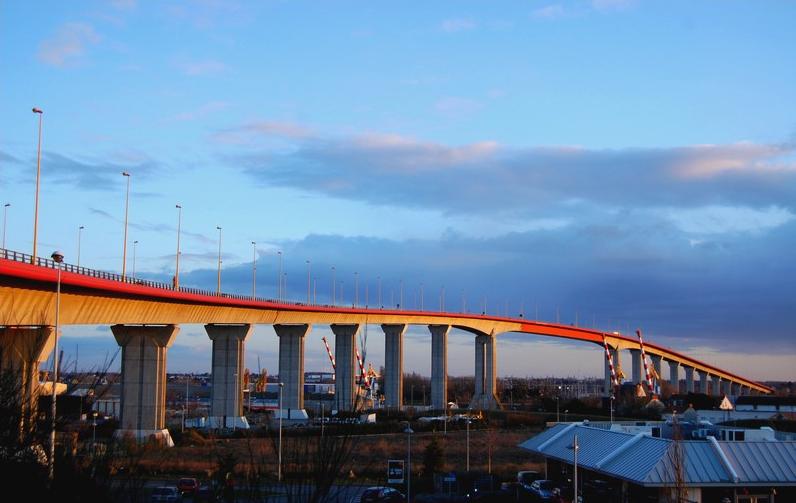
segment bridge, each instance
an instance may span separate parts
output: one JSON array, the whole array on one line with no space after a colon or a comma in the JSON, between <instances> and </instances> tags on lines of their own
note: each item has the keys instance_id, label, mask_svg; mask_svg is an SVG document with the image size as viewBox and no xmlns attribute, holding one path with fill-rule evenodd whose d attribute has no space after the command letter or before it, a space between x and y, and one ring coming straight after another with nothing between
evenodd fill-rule
<instances>
[{"instance_id":1,"label":"bridge","mask_svg":"<svg viewBox=\"0 0 796 503\"><path fill-rule=\"evenodd\" d=\"M283 383L284 410L303 415L304 338L315 324L329 325L335 336L336 382L335 402L338 410L352 410L356 399L355 338L362 324L380 324L385 334L384 394L386 407L402 407L403 337L408 325L427 325L431 338L431 407L444 411L447 403L447 336L452 327L475 335L475 387L471 407L487 409L500 407L497 395L497 336L506 333L522 333L589 342L601 346L595 357L604 358L603 343L607 343L616 365L623 350L631 354L633 383L644 382L640 341L622 334L560 324L481 314L320 305L286 302L181 287L65 264L8 250L0 250L0 365L23 369L23 389L28 398L35 395L39 363L47 359L55 342L56 286L59 270L62 278L58 325L108 325L122 351L121 431L143 439L154 435L169 438L165 425L165 394L167 353L182 324L203 324L212 343L212 387L210 419L213 424L246 426L242 406L243 361L245 342L255 324L272 324L279 339L279 377ZM769 387L657 344L646 342L643 347L660 377L664 361L668 365L670 386L680 391L680 368L685 372L683 391L694 392L697 388L704 393L735 395L773 392ZM611 372L605 360L605 394L612 394Z\"/></svg>"}]
</instances>

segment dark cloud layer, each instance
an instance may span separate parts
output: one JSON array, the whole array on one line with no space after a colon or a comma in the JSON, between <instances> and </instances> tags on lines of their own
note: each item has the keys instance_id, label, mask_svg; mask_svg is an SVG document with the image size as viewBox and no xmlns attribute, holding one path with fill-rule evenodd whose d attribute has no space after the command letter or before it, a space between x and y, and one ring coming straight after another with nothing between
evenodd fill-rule
<instances>
[{"instance_id":1,"label":"dark cloud layer","mask_svg":"<svg viewBox=\"0 0 796 503\"><path fill-rule=\"evenodd\" d=\"M378 204L436 209L444 212L468 214L527 211L552 206L561 209L574 202L585 201L601 205L625 207L697 207L707 205L782 206L791 208L796 197L796 164L793 160L794 148L791 144L771 145L746 143L665 148L606 150L560 147L509 149L487 142L455 147L386 135L372 135L350 138L311 138L297 141L291 151L241 154L236 158L245 166L246 173L262 184L296 188L336 197Z\"/></svg>"},{"instance_id":2,"label":"dark cloud layer","mask_svg":"<svg viewBox=\"0 0 796 503\"><path fill-rule=\"evenodd\" d=\"M404 307L413 308L419 304L419 284L423 283L426 309L438 308L443 285L448 309L461 310L463 293L470 312L480 312L485 298L489 313L517 315L523 305L526 317L533 317L538 309L540 319L572 323L590 327L595 319L598 328L623 331L641 326L652 340L675 346L706 346L721 349L745 347L750 352L794 351L793 328L796 324L796 265L788 258L796 243L796 223L790 223L750 240L746 235L723 236L711 242L714 246L694 245L670 224L660 221L653 232L648 225L635 226L631 214L616 218L613 229L587 224L552 230L515 233L485 240L451 234L438 241L415 240L405 241L314 235L284 246L289 298L299 301L306 300L307 272L303 257L314 257L312 269L319 302L330 302L331 265L335 265L338 290L344 281L345 303L353 302L354 271L359 273L361 304L365 298L365 283L369 288L370 305L375 305L377 277L381 276L383 303L397 302L401 280L404 286ZM251 290L251 264L225 265L223 280L225 290L248 294ZM261 255L258 267L258 291L261 296L275 297L277 269L275 257ZM209 287L215 282L215 269L186 273L182 284Z\"/></svg>"}]
</instances>

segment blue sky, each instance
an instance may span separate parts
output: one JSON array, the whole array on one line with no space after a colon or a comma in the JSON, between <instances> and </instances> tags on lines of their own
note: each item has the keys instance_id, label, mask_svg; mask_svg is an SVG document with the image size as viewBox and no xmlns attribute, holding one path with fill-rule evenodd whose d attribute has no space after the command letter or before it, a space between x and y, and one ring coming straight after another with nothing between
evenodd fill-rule
<instances>
[{"instance_id":1,"label":"blue sky","mask_svg":"<svg viewBox=\"0 0 796 503\"><path fill-rule=\"evenodd\" d=\"M81 264L107 270L121 270L125 169L131 173L129 243L136 241L136 274L166 280L173 274L178 202L183 206L182 284L213 288L219 226L223 227L224 290L250 292L252 241L257 241L259 294L276 294L277 250L283 250L289 297L306 298L306 260L310 260L320 302L329 300L332 264L349 303L357 271L362 292L382 277L385 298L404 284L405 305L413 307L422 282L427 306L436 305L444 286L448 308L486 304L489 311L539 313L539 318L615 330L642 327L649 338L761 379L793 379L796 273L790 251L796 243L796 68L794 64L796 4L789 2L652 2L620 0L432 3L168 1L121 0L105 2L6 2L0 5L0 75L0 198L8 207L7 247L30 251L37 124L30 107L45 109L39 239L42 251L59 248L76 263L78 227L83 224ZM599 349L507 335L499 343L501 375L599 375L603 366ZM185 327L169 357L172 370L205 370L209 343L199 327ZM88 358L101 359L114 345L107 327L72 327L64 336ZM258 327L247 362L256 366L256 354L274 368L276 341L270 327ZM428 339L420 328L409 334L408 369L428 373ZM472 373L470 336L457 334L450 364L452 374ZM320 338L327 330L317 326L308 345L308 368L325 366ZM368 351L378 366L383 338L372 326Z\"/></svg>"}]
</instances>

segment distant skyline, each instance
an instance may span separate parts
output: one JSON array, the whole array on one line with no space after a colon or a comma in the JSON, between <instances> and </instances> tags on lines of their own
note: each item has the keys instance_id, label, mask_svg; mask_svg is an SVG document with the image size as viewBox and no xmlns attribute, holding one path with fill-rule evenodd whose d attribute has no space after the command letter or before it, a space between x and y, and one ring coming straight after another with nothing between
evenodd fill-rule
<instances>
[{"instance_id":1,"label":"distant skyline","mask_svg":"<svg viewBox=\"0 0 796 503\"><path fill-rule=\"evenodd\" d=\"M257 294L275 297L280 250L290 299L306 300L307 259L320 303L330 302L332 265L344 302L353 302L354 273L373 305L377 278L382 279L384 304L404 285L404 307L417 307L422 283L425 308L438 308L443 287L447 309L486 310L610 330L644 329L646 338L751 378L793 380L796 345L796 266L791 256L796 243L796 31L796 4L789 2L655 2L624 0L510 2L494 5L467 1L378 5L366 2L115 1L0 3L3 89L0 105L0 205L8 203L6 247L31 253L37 125L32 106L44 109L39 255L62 249L68 263L76 263L78 228L82 225L81 265L118 272L122 264L125 170L131 173L128 272L132 270L132 244L135 240L137 275L168 282L174 272L178 204L182 205L181 285L215 288L218 226L223 227L223 290L250 294L252 241L258 243ZM508 334L498 340L499 375L602 375L602 354L596 346ZM169 371L207 371L210 343L200 326L185 326L169 354ZM79 343L87 364L100 361L116 347L107 327L66 327L64 350ZM271 373L276 372L276 338L271 327L257 327L245 363L255 369L258 354ZM406 370L428 374L430 340L421 326L408 334ZM451 336L450 374L472 374L472 337L460 332ZM324 370L328 363L319 338L329 330L318 325L307 342L307 370ZM371 325L368 351L376 368L383 363L383 335Z\"/></svg>"}]
</instances>

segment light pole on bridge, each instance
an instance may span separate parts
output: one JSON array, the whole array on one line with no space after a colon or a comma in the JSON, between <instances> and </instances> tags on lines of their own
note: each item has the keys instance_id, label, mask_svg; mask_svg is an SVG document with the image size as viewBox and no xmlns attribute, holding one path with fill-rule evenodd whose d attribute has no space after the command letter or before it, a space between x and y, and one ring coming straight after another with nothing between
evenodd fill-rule
<instances>
[{"instance_id":1,"label":"light pole on bridge","mask_svg":"<svg viewBox=\"0 0 796 503\"><path fill-rule=\"evenodd\" d=\"M35 265L37 254L37 234L38 218L39 196L40 179L41 169L41 154L42 132L42 126L43 110L33 106L32 112L39 115L38 134L37 161L36 183L35 190L34 216L33 237L33 247L31 263Z\"/></svg>"},{"instance_id":2,"label":"light pole on bridge","mask_svg":"<svg viewBox=\"0 0 796 503\"><path fill-rule=\"evenodd\" d=\"M2 247L5 251L6 247L6 238L7 216L7 212L8 208L12 205L9 203L5 203L4 205L3 216L3 226L2 243Z\"/></svg>"},{"instance_id":3,"label":"light pole on bridge","mask_svg":"<svg viewBox=\"0 0 796 503\"><path fill-rule=\"evenodd\" d=\"M77 257L77 265L78 269L80 267L81 259L81 247L82 231L84 228L84 226L80 224L78 231L78 236Z\"/></svg>"},{"instance_id":4,"label":"light pole on bridge","mask_svg":"<svg viewBox=\"0 0 796 503\"><path fill-rule=\"evenodd\" d=\"M53 362L52 381L51 410L51 425L48 466L48 473L50 484L54 479L55 444L56 442L56 410L59 355L58 342L58 335L60 319L61 274L62 264L64 257L63 253L59 251L54 251L51 256L57 268L57 282L55 312L55 324Z\"/></svg>"},{"instance_id":5,"label":"light pole on bridge","mask_svg":"<svg viewBox=\"0 0 796 503\"><path fill-rule=\"evenodd\" d=\"M312 304L311 300L311 262L308 258L306 261L307 267L307 304L310 305Z\"/></svg>"},{"instance_id":6,"label":"light pole on bridge","mask_svg":"<svg viewBox=\"0 0 796 503\"><path fill-rule=\"evenodd\" d=\"M133 245L133 261L132 274L132 278L135 279L136 275L136 256L138 240L134 240Z\"/></svg>"},{"instance_id":7,"label":"light pole on bridge","mask_svg":"<svg viewBox=\"0 0 796 503\"><path fill-rule=\"evenodd\" d=\"M125 209L124 232L123 255L122 280L125 281L126 271L126 259L127 245L128 223L129 200L130 178L131 178L130 173L126 172L122 172L122 175L127 179L126 188Z\"/></svg>"},{"instance_id":8,"label":"light pole on bridge","mask_svg":"<svg viewBox=\"0 0 796 503\"><path fill-rule=\"evenodd\" d=\"M222 260L221 256L222 242L222 227L217 225L217 229L219 233L218 242L218 257L217 280L217 295L220 296L221 294L221 268Z\"/></svg>"},{"instance_id":9,"label":"light pole on bridge","mask_svg":"<svg viewBox=\"0 0 796 503\"><path fill-rule=\"evenodd\" d=\"M252 275L252 300L256 299L256 269L257 255L256 242L252 241L251 243L253 247Z\"/></svg>"},{"instance_id":10,"label":"light pole on bridge","mask_svg":"<svg viewBox=\"0 0 796 503\"><path fill-rule=\"evenodd\" d=\"M181 217L182 207L180 204L176 204L175 207L178 211L177 239L177 247L175 261L175 273L173 282L173 286L175 290L179 290L179 268L180 248L181 226Z\"/></svg>"}]
</instances>

